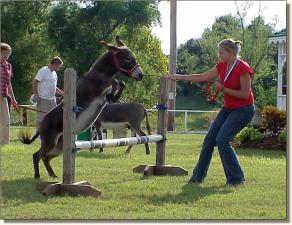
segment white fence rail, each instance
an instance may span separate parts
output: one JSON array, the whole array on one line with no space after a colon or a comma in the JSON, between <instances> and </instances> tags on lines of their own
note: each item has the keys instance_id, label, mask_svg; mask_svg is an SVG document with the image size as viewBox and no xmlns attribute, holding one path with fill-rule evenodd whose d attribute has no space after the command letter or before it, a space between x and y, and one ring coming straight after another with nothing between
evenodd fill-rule
<instances>
[{"instance_id":1,"label":"white fence rail","mask_svg":"<svg viewBox=\"0 0 292 225\"><path fill-rule=\"evenodd\" d=\"M189 131L188 128L188 122L189 114L196 113L196 114L203 113L217 113L218 111L199 110L198 110L166 110L169 112L179 113L183 113L184 115L184 120L183 118L184 123L183 124L183 128L182 132L186 132L184 133L191 132L200 133L204 133L207 131L205 130L201 130ZM27 118L26 109L23 109L23 113L22 114L23 118L22 121L24 122L23 125L26 125ZM22 105L29 108L34 108L37 106L33 105ZM156 112L159 110L155 109L147 109L147 111L152 112Z\"/></svg>"},{"instance_id":2,"label":"white fence rail","mask_svg":"<svg viewBox=\"0 0 292 225\"><path fill-rule=\"evenodd\" d=\"M189 132L188 129L188 114L191 113L216 113L219 111L215 111L199 110L166 110L169 112L180 113L184 113L184 131L185 133ZM206 130L201 130L199 131L193 131L196 133L206 133ZM155 109L147 109L147 111L152 112L156 112L159 110Z\"/></svg>"}]
</instances>

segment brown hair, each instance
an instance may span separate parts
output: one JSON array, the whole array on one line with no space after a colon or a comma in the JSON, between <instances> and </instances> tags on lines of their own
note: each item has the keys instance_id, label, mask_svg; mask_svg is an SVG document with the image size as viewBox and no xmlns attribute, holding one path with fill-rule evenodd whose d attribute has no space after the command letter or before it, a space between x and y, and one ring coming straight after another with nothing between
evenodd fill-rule
<instances>
[{"instance_id":1,"label":"brown hair","mask_svg":"<svg viewBox=\"0 0 292 225\"><path fill-rule=\"evenodd\" d=\"M52 58L51 63L51 64L55 64L62 65L63 63L63 62L60 57L56 56Z\"/></svg>"},{"instance_id":2,"label":"brown hair","mask_svg":"<svg viewBox=\"0 0 292 225\"><path fill-rule=\"evenodd\" d=\"M1 51L7 51L11 54L12 53L12 49L11 49L10 45L9 45L6 43L2 43L0 44L1 46Z\"/></svg>"},{"instance_id":3,"label":"brown hair","mask_svg":"<svg viewBox=\"0 0 292 225\"><path fill-rule=\"evenodd\" d=\"M219 42L218 47L223 47L226 51L231 52L235 52L233 53L239 54L240 50L241 50L241 46L242 42L240 41L235 41L232 39L223 39L223 40Z\"/></svg>"}]
</instances>

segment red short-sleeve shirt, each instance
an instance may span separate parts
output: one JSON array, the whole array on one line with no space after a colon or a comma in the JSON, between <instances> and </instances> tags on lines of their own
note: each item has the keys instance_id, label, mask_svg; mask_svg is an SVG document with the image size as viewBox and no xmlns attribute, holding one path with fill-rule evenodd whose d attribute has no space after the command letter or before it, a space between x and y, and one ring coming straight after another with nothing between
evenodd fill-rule
<instances>
[{"instance_id":1,"label":"red short-sleeve shirt","mask_svg":"<svg viewBox=\"0 0 292 225\"><path fill-rule=\"evenodd\" d=\"M254 74L253 70L251 68L248 63L240 59L239 60L239 61L235 66L226 81L224 83L225 74L226 76L227 67L227 63L223 61L219 61L216 65L217 70L218 70L221 83L227 88L235 90L240 90L240 76L244 74L244 73L248 73L253 79ZM252 89L250 89L249 94L249 98L247 99L242 99L228 95L229 94L224 94L224 107L228 108L229 109L234 109L239 108L243 106L250 105L254 104L254 98L253 94Z\"/></svg>"},{"instance_id":2,"label":"red short-sleeve shirt","mask_svg":"<svg viewBox=\"0 0 292 225\"><path fill-rule=\"evenodd\" d=\"M0 63L0 93L2 97L9 97L9 93L8 88L10 84L10 82L12 75L12 67L10 63L8 62L4 62L6 63Z\"/></svg>"}]
</instances>

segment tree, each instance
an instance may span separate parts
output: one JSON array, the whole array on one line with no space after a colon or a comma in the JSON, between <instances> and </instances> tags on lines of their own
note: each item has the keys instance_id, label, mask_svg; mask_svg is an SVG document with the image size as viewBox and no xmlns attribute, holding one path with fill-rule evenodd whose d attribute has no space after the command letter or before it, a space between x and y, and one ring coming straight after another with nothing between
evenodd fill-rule
<instances>
[{"instance_id":1,"label":"tree","mask_svg":"<svg viewBox=\"0 0 292 225\"><path fill-rule=\"evenodd\" d=\"M211 29L207 28L204 31L201 38L188 40L185 45L181 45L178 51L178 67L179 73L185 74L194 73L192 72L200 73L204 72L208 70L214 66L218 60L217 46L220 41L225 38L229 38L233 34L231 33L236 33L240 26L239 20L230 15L226 15L217 18ZM205 83L194 84L182 83L178 83L178 90L184 93L188 93L196 87L198 93L204 94L203 89L206 85ZM190 64L193 63L193 65Z\"/></svg>"},{"instance_id":2,"label":"tree","mask_svg":"<svg viewBox=\"0 0 292 225\"><path fill-rule=\"evenodd\" d=\"M142 26L149 27L152 23L159 22L159 14L156 2L140 1L92 1L83 6L82 6L77 2L70 1L68 2L60 2L51 10L48 25L48 34L50 42L53 44L60 53L62 57L66 59L66 64L68 64L76 69L79 77L86 72L99 55L103 52L103 47L98 43L101 41L113 41L115 32L120 27L125 26L129 33Z\"/></svg>"},{"instance_id":3,"label":"tree","mask_svg":"<svg viewBox=\"0 0 292 225\"><path fill-rule=\"evenodd\" d=\"M48 7L51 5L50 2L38 2L36 1L20 2L13 1L15 2L7 2L1 3L1 14L2 42L6 42L12 46L12 54L10 60L13 67L13 75L12 83L16 97L19 103L27 103L32 92L32 82L39 68L47 64L52 56L56 54L53 48L49 45L44 31L45 29L44 23L48 12Z\"/></svg>"},{"instance_id":4,"label":"tree","mask_svg":"<svg viewBox=\"0 0 292 225\"><path fill-rule=\"evenodd\" d=\"M106 50L98 43L103 40L111 43L116 35L120 35L127 45L136 55L138 61L146 73L159 76L167 73L167 58L162 52L160 45L160 41L151 34L150 26L154 23L159 23L160 15L157 6L158 3L153 1L116 1L112 2L100 1L95 1L88 3L82 7L77 2L61 2L54 7L51 12L48 27L48 32L51 42L58 50L63 58L65 59L66 65L70 65L76 69L79 77L87 71L95 60ZM157 93L157 77L145 77L142 82L133 82L127 79L127 85L122 98L128 101L138 101L149 107L156 103ZM119 75L119 79L126 79Z\"/></svg>"},{"instance_id":5,"label":"tree","mask_svg":"<svg viewBox=\"0 0 292 225\"><path fill-rule=\"evenodd\" d=\"M13 53L11 57L11 62L14 68L14 73L13 84L17 100L21 103L28 103L31 94L32 82L39 68L48 64L53 55L60 55L64 63L59 73L59 79L58 84L62 89L63 83L62 75L66 67L74 67L79 77L85 73L102 53L106 50L99 44L101 40L112 42L117 34L121 35L129 47L136 53L137 59L146 73L159 76L167 73L168 67L167 57L162 52L160 45L160 41L151 34L150 26L154 23L159 23L160 16L157 1L71 1L47 2L30 1L26 2L9 2L1 4L2 18L2 41L10 44L13 49ZM157 77L151 76L146 78L141 82L136 83L129 81L123 98L127 100L134 100L144 103L148 108L156 103L157 93Z\"/></svg>"},{"instance_id":6,"label":"tree","mask_svg":"<svg viewBox=\"0 0 292 225\"><path fill-rule=\"evenodd\" d=\"M268 95L271 96L276 85L275 80L276 67L273 58L276 50L268 43L268 38L274 31L273 24L266 24L262 16L261 17L262 11L260 8L258 15L252 19L251 24L246 24L246 17L248 10L251 6L250 2L245 2L241 7L238 2L236 2L238 9L237 16L227 15L216 18L215 22L212 27L204 30L201 38L189 40L185 45L181 45L178 51L178 64L183 73L190 71L200 73L208 70L214 66L218 60L217 45L222 39L229 38L243 41L242 51L240 53L241 58L249 63L253 69L256 75L253 84L255 91L255 96L256 100L259 100L260 96L264 96L263 91L272 90L272 92ZM189 65L189 61L191 61L193 56L197 59L193 65ZM182 83L179 90L183 90L189 87ZM202 88L205 84L194 84ZM271 85L265 85L268 81ZM271 103L275 102L271 97Z\"/></svg>"},{"instance_id":7,"label":"tree","mask_svg":"<svg viewBox=\"0 0 292 225\"><path fill-rule=\"evenodd\" d=\"M200 64L199 63L198 61L200 60L198 56L197 55L199 54L194 54L195 52L197 53L201 50L200 46L196 47L196 43L195 43L193 38L186 43L186 45L182 45L178 48L177 61L177 73L180 74L191 74L192 72L197 70L196 65ZM177 82L177 93L181 93L185 96L191 95L192 94L192 90L194 89L196 85L189 82L185 83L186 82Z\"/></svg>"}]
</instances>

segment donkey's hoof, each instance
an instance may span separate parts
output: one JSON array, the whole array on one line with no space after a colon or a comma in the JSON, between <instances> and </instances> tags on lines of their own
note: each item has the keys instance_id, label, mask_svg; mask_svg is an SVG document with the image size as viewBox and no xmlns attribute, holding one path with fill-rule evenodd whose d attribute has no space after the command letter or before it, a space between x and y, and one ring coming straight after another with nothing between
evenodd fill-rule
<instances>
[{"instance_id":1,"label":"donkey's hoof","mask_svg":"<svg viewBox=\"0 0 292 225\"><path fill-rule=\"evenodd\" d=\"M40 179L40 175L35 175L34 178L36 179Z\"/></svg>"},{"instance_id":2,"label":"donkey's hoof","mask_svg":"<svg viewBox=\"0 0 292 225\"><path fill-rule=\"evenodd\" d=\"M150 151L146 151L146 155L150 154Z\"/></svg>"}]
</instances>

